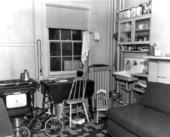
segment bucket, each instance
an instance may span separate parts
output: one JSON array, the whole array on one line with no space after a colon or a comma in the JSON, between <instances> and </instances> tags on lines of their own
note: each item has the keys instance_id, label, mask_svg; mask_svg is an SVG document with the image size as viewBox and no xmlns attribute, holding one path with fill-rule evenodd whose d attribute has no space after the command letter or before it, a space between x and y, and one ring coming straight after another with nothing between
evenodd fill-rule
<instances>
[{"instance_id":1,"label":"bucket","mask_svg":"<svg viewBox=\"0 0 170 137\"><path fill-rule=\"evenodd\" d=\"M62 103L56 103L58 104L54 104L54 108L55 112L54 114L59 117L62 105ZM63 111L64 113L64 110ZM62 113L62 115L63 115L63 114Z\"/></svg>"}]
</instances>

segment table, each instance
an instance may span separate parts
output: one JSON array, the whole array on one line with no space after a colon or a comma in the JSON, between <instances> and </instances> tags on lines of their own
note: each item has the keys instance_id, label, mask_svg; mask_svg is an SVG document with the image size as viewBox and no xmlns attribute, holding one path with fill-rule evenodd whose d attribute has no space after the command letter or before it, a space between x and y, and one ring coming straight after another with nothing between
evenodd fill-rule
<instances>
[{"instance_id":1,"label":"table","mask_svg":"<svg viewBox=\"0 0 170 137\"><path fill-rule=\"evenodd\" d=\"M60 81L61 81L60 79L53 81L55 80L43 80L40 82L41 86L41 91L44 97L47 94L53 97L54 102L55 104L62 103L63 100L68 98L72 84L74 78L66 78L68 79L64 79L61 83ZM94 81L90 80L87 80L86 92L85 93L85 98L88 98L89 104L89 109L91 113L93 113L92 110L92 96L94 92ZM53 107L50 108L53 109ZM65 81L66 80L68 81ZM52 111L53 113L53 110Z\"/></svg>"}]
</instances>

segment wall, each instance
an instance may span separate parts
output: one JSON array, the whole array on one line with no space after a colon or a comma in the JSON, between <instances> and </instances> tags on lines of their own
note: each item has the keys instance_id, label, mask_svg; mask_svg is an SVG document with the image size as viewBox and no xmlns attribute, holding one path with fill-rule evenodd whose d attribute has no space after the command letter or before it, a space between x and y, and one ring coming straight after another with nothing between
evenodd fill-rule
<instances>
[{"instance_id":1,"label":"wall","mask_svg":"<svg viewBox=\"0 0 170 137\"><path fill-rule=\"evenodd\" d=\"M33 14L33 0L14 0L16 1L10 0L4 0L6 1L1 1L0 8L0 15L1 19L0 24L0 65L1 63L0 70L0 80L11 79L15 79L20 78L20 73L24 71L24 69L28 69L32 78L35 78L35 58L34 45Z\"/></svg>"},{"instance_id":2,"label":"wall","mask_svg":"<svg viewBox=\"0 0 170 137\"><path fill-rule=\"evenodd\" d=\"M169 4L170 6L170 1L168 0L163 1L159 0L154 0L152 3L152 8L153 14L152 12L151 29L151 44L152 46L155 42L162 51L162 54L163 56L168 53L170 54L170 45L169 47L170 39L170 17L169 15L170 11Z\"/></svg>"},{"instance_id":3,"label":"wall","mask_svg":"<svg viewBox=\"0 0 170 137\"><path fill-rule=\"evenodd\" d=\"M149 2L149 0L124 0L124 4L125 8L129 8L137 6L142 3Z\"/></svg>"},{"instance_id":4,"label":"wall","mask_svg":"<svg viewBox=\"0 0 170 137\"><path fill-rule=\"evenodd\" d=\"M100 41L97 42L93 40L93 35L91 35L90 44L91 49L90 54L90 59L89 63L92 64L99 63L108 64L110 56L109 57L110 46L109 41L111 41L110 28L110 24L111 26L112 22L110 22L110 16L114 16L110 14L113 9L111 9L112 3L113 0L64 0L64 2L69 1L71 1L75 3L86 4L90 6L89 26L89 30L93 32L99 32L100 36ZM59 0L57 1L61 1L63 0Z\"/></svg>"},{"instance_id":5,"label":"wall","mask_svg":"<svg viewBox=\"0 0 170 137\"><path fill-rule=\"evenodd\" d=\"M89 28L88 30L92 32L99 32L100 36L100 40L98 41L94 41L93 38L93 34L90 35L90 49L89 65L98 63L105 64L109 64L109 61L111 57L110 54L110 47L113 46L109 43L112 39L111 31L110 29L110 25L113 25L111 21L110 20L110 16L112 16L110 13L112 9L111 8L111 4L112 0L64 0L48 0L47 3L73 5L83 6L88 6L89 8ZM38 10L43 12L42 17L44 19L38 19L38 21L35 17L35 33L36 39L40 38L42 41L43 53L43 72L43 78L47 78L50 77L49 74L48 56L49 50L47 46L48 44L48 30L46 27L46 17L44 17L46 13L44 10L45 10L45 6L42 6L42 9L38 9L38 6L36 6ZM43 26L38 28L41 33L37 33L37 26ZM40 4L44 1L38 0ZM41 31L39 28L43 28L45 30ZM38 1L35 1L36 5L38 5ZM37 13L37 15L41 15L40 14ZM46 4L41 4L44 5ZM73 75L68 75L71 76Z\"/></svg>"},{"instance_id":6,"label":"wall","mask_svg":"<svg viewBox=\"0 0 170 137\"><path fill-rule=\"evenodd\" d=\"M1 19L0 26L0 65L1 63L0 70L0 80L13 79L19 79L21 73L25 70L23 69L28 69L29 73L30 73L30 77L37 80L37 50L36 39L43 39L44 36L43 31L44 23L42 19L44 15L41 7L36 5L36 3L40 3L46 0L6 0L0 2L0 15ZM111 38L111 33L110 26L114 24L110 21L111 13L111 6L112 0L57 0L55 1L68 2L73 3L86 4L90 6L89 26L89 30L93 32L100 32L100 41L98 42L93 41L93 35L90 36L91 49L90 56L90 64L99 63L108 64L110 57L110 49L112 45L110 44ZM41 102L41 93L37 91L37 96L35 96L39 105ZM47 51L43 51L43 55L47 57ZM41 78L48 78L48 75ZM46 45L42 41L42 46ZM46 70L46 74L49 72Z\"/></svg>"},{"instance_id":7,"label":"wall","mask_svg":"<svg viewBox=\"0 0 170 137\"><path fill-rule=\"evenodd\" d=\"M36 64L37 60L36 51L36 40L34 36L42 38L42 23L38 25L34 16L34 3L39 0L15 0L15 2L12 0L8 0L1 2L0 9L0 15L3 19L0 23L0 58L1 68L0 66L1 75L0 80L9 79L13 79L20 78L20 74L24 69L28 69L31 77L36 79L36 68L37 70ZM91 45L90 64L99 63L107 64L110 57L109 54L110 50L110 46L109 41L111 39L111 35L109 33L110 19L109 15L110 11L110 4L112 0L69 0L70 4L73 2L75 3L86 4L91 7L90 11L89 22L89 30L95 32L100 32L100 41L98 42L93 41L93 37L91 34ZM34 26L39 29L41 34L34 32ZM38 17L40 22L43 21ZM66 0L64 2L69 1ZM60 1L62 0L55 0Z\"/></svg>"},{"instance_id":8,"label":"wall","mask_svg":"<svg viewBox=\"0 0 170 137\"><path fill-rule=\"evenodd\" d=\"M91 49L90 64L100 63L107 64L108 60L107 61L108 55L107 53L109 52L108 37L110 37L108 32L109 22L108 23L109 19L109 0L92 0L90 4L91 6L91 10L89 24L89 29L94 32L99 32L100 36L100 41L97 42L93 40L93 37L91 40Z\"/></svg>"}]
</instances>

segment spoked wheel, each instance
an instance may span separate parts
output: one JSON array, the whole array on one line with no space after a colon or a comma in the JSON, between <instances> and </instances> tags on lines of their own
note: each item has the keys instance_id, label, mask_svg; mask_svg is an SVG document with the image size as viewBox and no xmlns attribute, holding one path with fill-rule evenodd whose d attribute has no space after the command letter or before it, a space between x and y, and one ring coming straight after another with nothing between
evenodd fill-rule
<instances>
[{"instance_id":1,"label":"spoked wheel","mask_svg":"<svg viewBox=\"0 0 170 137\"><path fill-rule=\"evenodd\" d=\"M45 132L47 136L52 137L56 137L60 135L62 133L63 129L63 123L61 122L62 121L57 118L51 118L49 119L45 122L45 128L44 132Z\"/></svg>"},{"instance_id":2,"label":"spoked wheel","mask_svg":"<svg viewBox=\"0 0 170 137\"><path fill-rule=\"evenodd\" d=\"M29 129L26 127L20 127L19 129L19 133L20 137L30 137L31 133Z\"/></svg>"},{"instance_id":3,"label":"spoked wheel","mask_svg":"<svg viewBox=\"0 0 170 137\"><path fill-rule=\"evenodd\" d=\"M42 126L42 122L38 119L32 119L30 122L30 128L36 131L40 130Z\"/></svg>"}]
</instances>

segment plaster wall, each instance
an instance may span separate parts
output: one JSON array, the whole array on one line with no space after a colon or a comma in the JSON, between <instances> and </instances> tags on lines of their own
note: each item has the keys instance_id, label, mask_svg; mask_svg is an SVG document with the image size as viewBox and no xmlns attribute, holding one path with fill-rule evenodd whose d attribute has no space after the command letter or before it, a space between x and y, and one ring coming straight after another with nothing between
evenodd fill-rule
<instances>
[{"instance_id":1,"label":"plaster wall","mask_svg":"<svg viewBox=\"0 0 170 137\"><path fill-rule=\"evenodd\" d=\"M162 56L165 56L165 54L170 54L170 45L169 47L170 41L170 15L169 17L170 9L169 7L170 1L168 0L163 1L159 0L154 0L152 3L152 12L151 29L151 44L152 46L155 42L157 44L158 48L162 50Z\"/></svg>"},{"instance_id":2,"label":"plaster wall","mask_svg":"<svg viewBox=\"0 0 170 137\"><path fill-rule=\"evenodd\" d=\"M131 8L137 6L142 3L149 2L149 0L124 0L125 8Z\"/></svg>"},{"instance_id":3,"label":"plaster wall","mask_svg":"<svg viewBox=\"0 0 170 137\"><path fill-rule=\"evenodd\" d=\"M0 73L0 80L13 79L21 78L20 77L20 73L22 73L26 68L30 72L30 76L35 79L35 61L34 44L34 40L33 19L33 0L14 0L16 1L10 0L0 1L0 15L1 19L0 24Z\"/></svg>"},{"instance_id":4,"label":"plaster wall","mask_svg":"<svg viewBox=\"0 0 170 137\"><path fill-rule=\"evenodd\" d=\"M1 75L0 80L11 79L15 79L20 78L20 73L22 73L24 69L28 69L29 73L32 78L36 79L36 57L37 59L36 52L36 41L35 36L41 38L43 34L42 25L42 19L38 16L39 19L40 23L35 22L34 13L34 6L35 0L7 0L5 1L1 1L0 8L0 16L2 19L0 23L0 61L1 65L0 69ZM93 35L89 36L92 37L90 41L91 45L90 59L89 63L91 64L98 63L102 63L106 64L108 61L108 53L107 55L109 49L108 38L109 17L108 15L109 11L109 0L69 0L70 3L86 4L90 6L89 26L89 30L93 32L99 32L100 36L100 40L97 42L93 40ZM39 32L37 33L34 27L38 28ZM69 2L66 0L64 0L64 2ZM39 15L42 16L41 12ZM41 8L38 9L41 10ZM60 0L55 0L58 1Z\"/></svg>"}]
</instances>

